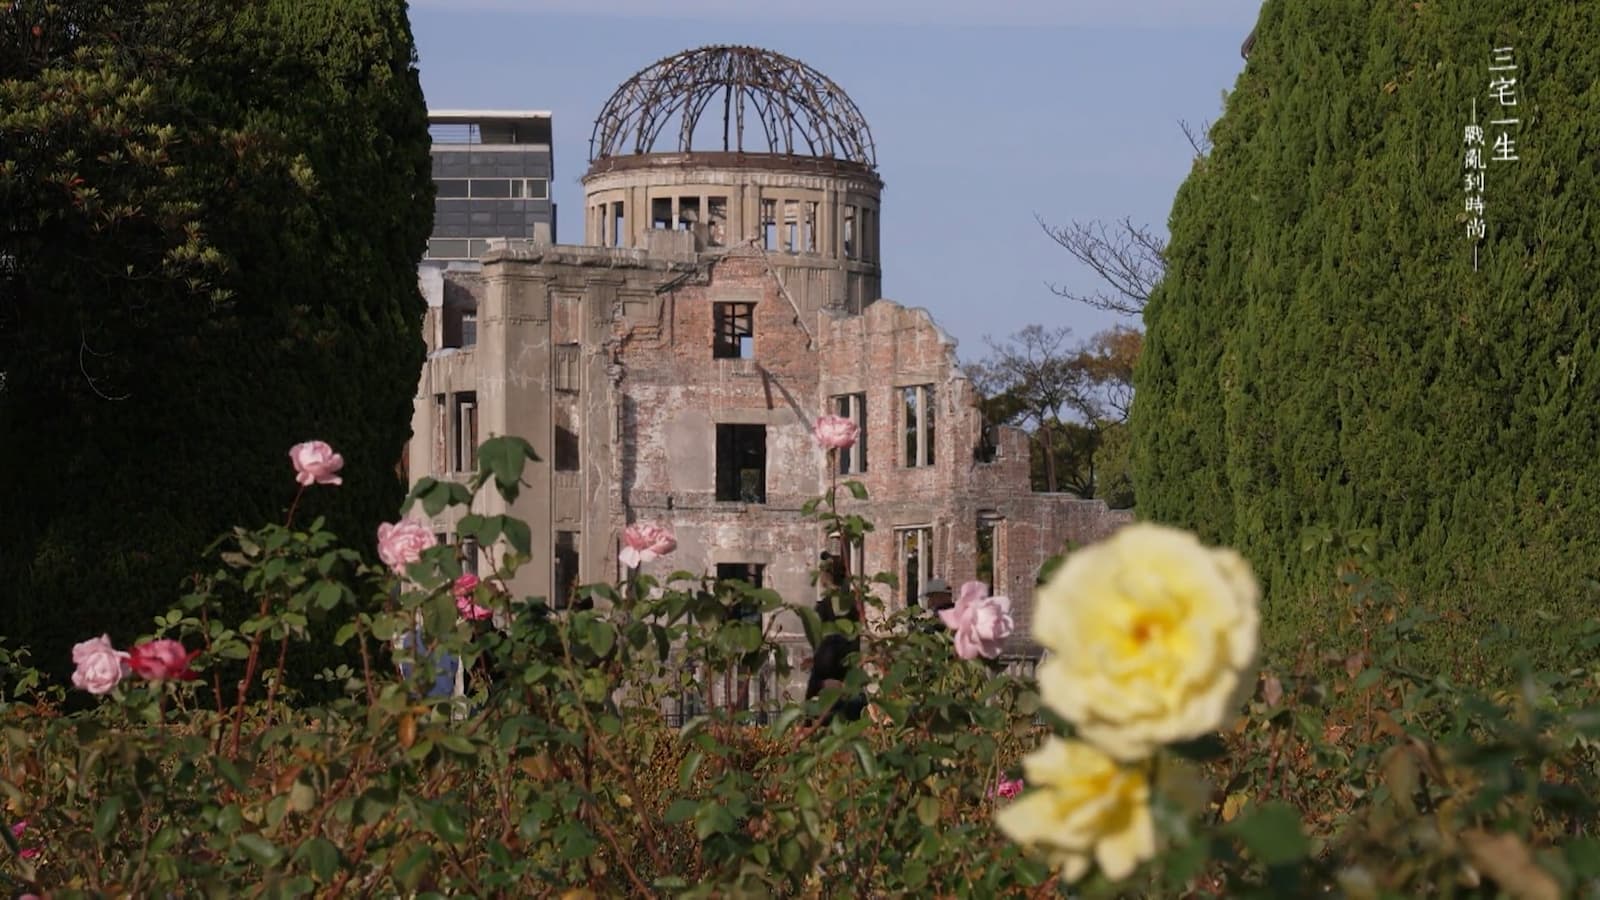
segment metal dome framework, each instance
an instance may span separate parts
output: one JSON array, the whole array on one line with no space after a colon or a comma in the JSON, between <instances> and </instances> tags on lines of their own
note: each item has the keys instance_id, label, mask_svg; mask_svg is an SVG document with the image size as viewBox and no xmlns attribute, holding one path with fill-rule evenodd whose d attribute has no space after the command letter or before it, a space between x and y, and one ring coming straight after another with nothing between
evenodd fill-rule
<instances>
[{"instance_id":1,"label":"metal dome framework","mask_svg":"<svg viewBox=\"0 0 1600 900\"><path fill-rule=\"evenodd\" d=\"M621 155L666 152L696 153L695 138L708 109L721 112L720 151L796 155L845 160L875 169L875 147L864 116L842 88L816 70L793 58L755 47L720 45L689 50L664 58L631 77L614 92L596 120L590 141L590 163ZM662 133L676 120L679 133L675 148L661 147ZM751 139L766 143L746 146L746 124L759 122L759 134L752 126Z\"/></svg>"}]
</instances>

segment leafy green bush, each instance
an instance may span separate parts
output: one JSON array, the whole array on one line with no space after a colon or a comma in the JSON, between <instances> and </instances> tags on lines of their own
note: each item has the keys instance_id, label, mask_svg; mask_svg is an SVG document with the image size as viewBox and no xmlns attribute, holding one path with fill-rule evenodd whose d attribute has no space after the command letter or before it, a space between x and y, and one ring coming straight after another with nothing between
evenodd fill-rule
<instances>
[{"instance_id":1,"label":"leafy green bush","mask_svg":"<svg viewBox=\"0 0 1600 900\"><path fill-rule=\"evenodd\" d=\"M1132 421L1141 518L1184 526L1251 559L1268 588L1266 643L1273 649L1291 649L1304 633L1328 627L1321 611L1335 558L1300 551L1307 534L1370 532L1391 583L1436 616L1428 640L1411 647L1415 663L1458 674L1459 653L1502 623L1519 629L1523 648L1547 666L1566 656L1572 623L1594 607L1600 489L1593 437L1600 425L1600 379L1592 330L1600 221L1587 213L1600 184L1599 52L1583 36L1600 27L1600 9L1590 4L1371 3L1366 0L1270 0L1263 5L1250 57L1210 135L1214 147L1193 169L1174 202L1165 277L1149 301ZM1468 167L1465 129L1474 116L1486 134L1483 168ZM1469 198L1482 196L1486 235L1471 237ZM1517 160L1496 160L1493 143L1504 132ZM1503 107L1490 80L1508 76L1516 80ZM1491 72L1496 48L1508 48L1509 68ZM1481 191L1465 189L1468 176L1487 178Z\"/></svg>"}]
</instances>

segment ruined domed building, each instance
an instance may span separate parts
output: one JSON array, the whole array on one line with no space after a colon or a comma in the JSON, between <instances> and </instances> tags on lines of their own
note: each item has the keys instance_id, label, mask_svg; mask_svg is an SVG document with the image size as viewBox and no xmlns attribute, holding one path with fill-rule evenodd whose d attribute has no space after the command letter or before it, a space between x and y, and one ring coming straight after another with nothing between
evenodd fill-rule
<instances>
[{"instance_id":1,"label":"ruined domed building","mask_svg":"<svg viewBox=\"0 0 1600 900\"><path fill-rule=\"evenodd\" d=\"M924 311L881 299L880 212L884 189L866 119L840 87L800 61L750 47L717 46L688 51L660 61L622 83L595 121L585 188L583 244L554 244L540 231L487 240L476 264L424 262L429 354L417 396L409 463L411 477L463 478L476 467L472 448L491 434L517 434L530 441L541 457L512 511L532 527L533 557L512 582L515 594L548 596L561 606L577 584L618 579L620 535L629 522L658 522L677 533L677 552L645 567L659 576L680 569L754 580L796 603L816 600L812 572L830 541L801 508L830 485L829 461L810 434L821 413L846 414L862 426L862 440L839 459L839 475L863 482L870 499L848 502L876 525L853 555L855 571L897 573L898 589L881 588L891 608L916 602L929 579L984 580L1016 603L1019 654L1028 651L1029 599L1039 563L1067 543L1098 539L1127 518L1098 502L1030 491L1027 436L1007 427L986 433L971 385L957 367L953 343ZM471 156L490 175L518 175L486 140ZM799 663L808 653L797 622L785 614L775 625ZM482 134L509 133L486 113ZM475 512L499 512L498 497L487 497Z\"/></svg>"}]
</instances>

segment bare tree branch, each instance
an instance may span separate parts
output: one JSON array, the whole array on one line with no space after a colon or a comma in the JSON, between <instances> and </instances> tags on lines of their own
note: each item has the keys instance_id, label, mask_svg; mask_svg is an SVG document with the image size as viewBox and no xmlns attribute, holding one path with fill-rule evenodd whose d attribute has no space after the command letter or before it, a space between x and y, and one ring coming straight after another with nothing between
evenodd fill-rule
<instances>
[{"instance_id":1,"label":"bare tree branch","mask_svg":"<svg viewBox=\"0 0 1600 900\"><path fill-rule=\"evenodd\" d=\"M1111 290L1082 295L1055 284L1048 286L1057 295L1094 308L1132 317L1141 315L1152 291L1164 273L1165 241L1147 226L1137 226L1127 217L1112 227L1098 220L1087 222L1072 221L1068 226L1052 226L1036 213L1036 220L1047 235L1095 273Z\"/></svg>"},{"instance_id":2,"label":"bare tree branch","mask_svg":"<svg viewBox=\"0 0 1600 900\"><path fill-rule=\"evenodd\" d=\"M1179 125L1192 149L1196 160L1203 159L1209 155L1213 145L1209 136L1210 122L1204 120L1197 128L1191 125L1185 120L1179 120Z\"/></svg>"}]
</instances>

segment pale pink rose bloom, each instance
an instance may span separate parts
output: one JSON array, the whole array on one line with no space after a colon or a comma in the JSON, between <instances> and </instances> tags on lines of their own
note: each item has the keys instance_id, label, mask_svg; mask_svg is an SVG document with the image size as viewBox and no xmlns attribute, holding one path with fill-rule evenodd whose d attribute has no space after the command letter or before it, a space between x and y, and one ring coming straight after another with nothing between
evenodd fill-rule
<instances>
[{"instance_id":1,"label":"pale pink rose bloom","mask_svg":"<svg viewBox=\"0 0 1600 900\"><path fill-rule=\"evenodd\" d=\"M196 678L197 674L188 668L190 663L201 651L188 652L180 641L169 639L159 639L135 646L129 656L129 664L134 673L147 680L157 681L172 680L188 680Z\"/></svg>"},{"instance_id":2,"label":"pale pink rose bloom","mask_svg":"<svg viewBox=\"0 0 1600 900\"><path fill-rule=\"evenodd\" d=\"M415 520L406 519L396 523L382 523L378 529L378 546L380 559L396 573L403 575L407 566L418 561L423 551L435 546L438 542L428 526Z\"/></svg>"},{"instance_id":3,"label":"pale pink rose bloom","mask_svg":"<svg viewBox=\"0 0 1600 900\"><path fill-rule=\"evenodd\" d=\"M673 551L677 545L673 533L667 529L653 524L635 523L626 527L623 535L624 545L619 554L619 559L624 566L633 568Z\"/></svg>"},{"instance_id":4,"label":"pale pink rose bloom","mask_svg":"<svg viewBox=\"0 0 1600 900\"><path fill-rule=\"evenodd\" d=\"M72 650L72 658L76 668L70 679L75 687L97 695L110 693L129 672L128 653L116 650L112 645L107 634L103 636L75 644Z\"/></svg>"},{"instance_id":5,"label":"pale pink rose bloom","mask_svg":"<svg viewBox=\"0 0 1600 900\"><path fill-rule=\"evenodd\" d=\"M294 445L290 450L289 454L297 474L296 481L303 486L315 484L342 485L342 478L336 474L341 470L344 463L342 456L334 452L329 444L322 441L309 441Z\"/></svg>"},{"instance_id":6,"label":"pale pink rose bloom","mask_svg":"<svg viewBox=\"0 0 1600 900\"><path fill-rule=\"evenodd\" d=\"M475 575L468 573L461 576L453 583L452 591L459 614L464 618L470 620L479 620L492 617L492 610L477 604L474 599L476 589L480 582L479 578Z\"/></svg>"},{"instance_id":7,"label":"pale pink rose bloom","mask_svg":"<svg viewBox=\"0 0 1600 900\"><path fill-rule=\"evenodd\" d=\"M835 415L824 415L816 420L813 430L813 435L819 445L825 449L847 449L856 443L859 430L858 425L850 419Z\"/></svg>"},{"instance_id":8,"label":"pale pink rose bloom","mask_svg":"<svg viewBox=\"0 0 1600 900\"><path fill-rule=\"evenodd\" d=\"M960 595L953 607L939 611L940 618L953 633L955 650L960 658L969 660L981 656L994 659L1001 653L1004 641L1015 629L1010 613L1010 599L1004 596L987 597L987 586L981 582L969 581L962 586Z\"/></svg>"}]
</instances>

